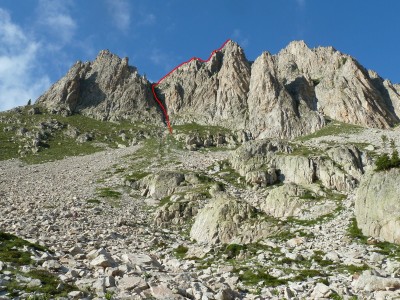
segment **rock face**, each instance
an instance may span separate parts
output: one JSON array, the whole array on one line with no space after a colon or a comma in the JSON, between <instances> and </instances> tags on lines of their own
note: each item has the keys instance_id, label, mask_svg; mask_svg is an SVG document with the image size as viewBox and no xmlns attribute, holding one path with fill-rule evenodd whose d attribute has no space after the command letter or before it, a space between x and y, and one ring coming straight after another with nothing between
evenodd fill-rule
<instances>
[{"instance_id":1,"label":"rock face","mask_svg":"<svg viewBox=\"0 0 400 300\"><path fill-rule=\"evenodd\" d=\"M197 122L203 124L221 125L241 129L245 126L247 106L246 100L249 91L250 73L250 64L247 60L241 48L235 43L230 40L221 51L216 53L208 62L204 63L197 60L193 60L189 63L184 65L165 79L157 88L160 98L164 99L170 115L173 120L178 123L187 122Z\"/></svg>"},{"instance_id":2,"label":"rock face","mask_svg":"<svg viewBox=\"0 0 400 300\"><path fill-rule=\"evenodd\" d=\"M387 128L399 122L400 106L400 87L380 78L374 71L367 71L354 59L330 47L308 48L303 41L293 42L277 54L262 53L253 63L247 60L242 48L233 41L229 41L221 50L214 53L208 62L203 62L195 59L181 66L164 79L155 89L159 99L163 102L173 125L193 122L205 125L217 125L236 130L246 130L254 137L263 138L268 137L291 138L314 132L324 126L326 117L348 123L371 127ZM162 122L163 115L152 94L150 82L138 75L136 68L129 66L127 58L121 59L107 51L101 51L95 61L85 63L77 62L64 77L51 87L49 91L38 99L38 103L53 111L67 114L80 113L104 120L115 120L124 119Z\"/></svg>"},{"instance_id":3,"label":"rock face","mask_svg":"<svg viewBox=\"0 0 400 300\"><path fill-rule=\"evenodd\" d=\"M321 47L314 49L309 49L303 41L297 41L291 43L275 57L280 80L286 80L288 84L294 85L294 91L299 91L299 86L306 82L311 83L314 87L307 86L313 91L315 96L314 101L318 111L331 118L348 123L371 127L386 128L399 120L393 107L398 107L398 95L388 82L387 87L393 92L392 99L382 81L378 76L373 76L353 58L343 54L330 47ZM304 92L295 94L302 96Z\"/></svg>"},{"instance_id":4,"label":"rock face","mask_svg":"<svg viewBox=\"0 0 400 300\"><path fill-rule=\"evenodd\" d=\"M92 62L83 63L78 61L68 72L65 76L56 83L43 95L36 101L51 111L65 113L63 114L79 113L102 120L116 120L120 119L141 120L161 120L161 116L155 103L152 99L150 84L146 79L138 74L136 68L129 66L127 58L122 59L106 50L102 50L98 55L96 59Z\"/></svg>"},{"instance_id":5,"label":"rock face","mask_svg":"<svg viewBox=\"0 0 400 300\"><path fill-rule=\"evenodd\" d=\"M325 122L323 116L316 111L316 98L313 86L303 76L288 84L283 83L287 80L279 80L274 57L268 53L264 53L256 59L252 66L252 70L248 98L248 127L255 136L264 137L280 137L284 138L297 136L315 131L322 127Z\"/></svg>"},{"instance_id":6,"label":"rock face","mask_svg":"<svg viewBox=\"0 0 400 300\"><path fill-rule=\"evenodd\" d=\"M390 169L392 170L375 173L368 173L362 180L358 189L355 205L355 213L358 225L364 235L370 236L394 243L400 243L400 222L399 218L400 212L400 188L399 184L400 174L400 169Z\"/></svg>"}]
</instances>

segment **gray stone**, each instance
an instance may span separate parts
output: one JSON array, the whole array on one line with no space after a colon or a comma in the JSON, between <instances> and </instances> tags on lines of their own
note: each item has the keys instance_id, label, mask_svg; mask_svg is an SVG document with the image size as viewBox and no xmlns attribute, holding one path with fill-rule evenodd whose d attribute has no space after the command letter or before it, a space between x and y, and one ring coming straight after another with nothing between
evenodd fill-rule
<instances>
[{"instance_id":1,"label":"gray stone","mask_svg":"<svg viewBox=\"0 0 400 300\"><path fill-rule=\"evenodd\" d=\"M400 184L399 186L400 173L400 169L391 169L391 170L379 172L370 172L363 178L357 191L355 203L355 214L359 228L362 230L363 234L369 236L390 242L400 244L400 220L398 217L400 214Z\"/></svg>"},{"instance_id":2,"label":"gray stone","mask_svg":"<svg viewBox=\"0 0 400 300\"><path fill-rule=\"evenodd\" d=\"M121 257L122 261L126 263L129 266L133 267L137 266L151 268L161 269L162 267L160 263L154 258L146 254L126 253L128 254L123 254Z\"/></svg>"},{"instance_id":3,"label":"gray stone","mask_svg":"<svg viewBox=\"0 0 400 300\"><path fill-rule=\"evenodd\" d=\"M392 290L400 289L400 278L388 278L372 275L368 271L364 271L355 282L351 283L355 290L361 290L369 292L379 291L383 291L391 289Z\"/></svg>"},{"instance_id":4,"label":"gray stone","mask_svg":"<svg viewBox=\"0 0 400 300\"><path fill-rule=\"evenodd\" d=\"M326 285L322 283L317 283L313 290L312 294L311 295L312 299L316 299L329 298L329 297L332 293L332 290Z\"/></svg>"},{"instance_id":5,"label":"gray stone","mask_svg":"<svg viewBox=\"0 0 400 300\"><path fill-rule=\"evenodd\" d=\"M32 279L28 284L27 286L31 288L36 287L42 286L41 285L41 281L38 279Z\"/></svg>"},{"instance_id":6,"label":"gray stone","mask_svg":"<svg viewBox=\"0 0 400 300\"><path fill-rule=\"evenodd\" d=\"M257 222L256 218L255 209L245 202L234 199L222 194L212 199L196 216L195 221L190 232L190 236L198 242L216 244L214 243L250 242L269 235L277 231L277 227L267 222Z\"/></svg>"},{"instance_id":7,"label":"gray stone","mask_svg":"<svg viewBox=\"0 0 400 300\"><path fill-rule=\"evenodd\" d=\"M75 246L69 249L69 253L73 256L77 255L78 254L83 254L83 250L79 247L77 246Z\"/></svg>"},{"instance_id":8,"label":"gray stone","mask_svg":"<svg viewBox=\"0 0 400 300\"><path fill-rule=\"evenodd\" d=\"M115 265L115 261L114 260L111 256L102 254L101 254L98 256L90 262L91 267L92 266L99 267L107 268L105 267L111 267Z\"/></svg>"},{"instance_id":9,"label":"gray stone","mask_svg":"<svg viewBox=\"0 0 400 300\"><path fill-rule=\"evenodd\" d=\"M148 285L144 279L140 277L136 276L127 276L117 280L117 287L122 290L127 290L129 291L135 289L144 290L148 288Z\"/></svg>"},{"instance_id":10,"label":"gray stone","mask_svg":"<svg viewBox=\"0 0 400 300\"><path fill-rule=\"evenodd\" d=\"M81 299L81 298L83 295L84 294L80 291L72 291L68 293L68 297L72 299Z\"/></svg>"}]
</instances>

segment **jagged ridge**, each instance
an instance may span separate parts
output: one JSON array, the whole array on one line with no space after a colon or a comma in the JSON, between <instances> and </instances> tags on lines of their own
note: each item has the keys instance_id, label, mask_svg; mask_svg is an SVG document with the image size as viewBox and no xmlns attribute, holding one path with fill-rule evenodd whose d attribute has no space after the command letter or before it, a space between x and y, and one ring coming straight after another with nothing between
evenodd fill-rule
<instances>
[{"instance_id":1,"label":"jagged ridge","mask_svg":"<svg viewBox=\"0 0 400 300\"><path fill-rule=\"evenodd\" d=\"M375 72L366 70L353 57L341 53L331 47L321 47L310 50L303 41L292 42L284 49L275 55L265 52L252 63L248 61L241 46L230 40L221 51L215 53L208 62L192 61L180 67L157 86L156 91L159 98L164 103L173 125L192 122L208 125L220 125L231 129L248 131L255 137L272 137L291 138L313 132L324 126L326 117L353 124L369 127L388 128L399 121L400 107L400 87L380 78ZM38 99L38 103L54 111L64 111L68 113L80 113L100 119L107 120L125 119L158 122L162 119L162 113L153 98L149 81L138 75L136 68L129 66L127 58L121 59L107 51L101 51L94 62L77 62L67 74Z\"/></svg>"}]
</instances>

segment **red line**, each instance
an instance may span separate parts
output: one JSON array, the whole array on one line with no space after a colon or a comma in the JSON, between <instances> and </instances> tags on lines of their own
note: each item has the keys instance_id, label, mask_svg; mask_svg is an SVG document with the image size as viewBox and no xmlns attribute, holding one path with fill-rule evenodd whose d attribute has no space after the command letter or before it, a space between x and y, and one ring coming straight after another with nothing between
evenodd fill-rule
<instances>
[{"instance_id":1,"label":"red line","mask_svg":"<svg viewBox=\"0 0 400 300\"><path fill-rule=\"evenodd\" d=\"M156 83L152 84L152 92L155 99L158 103L164 114L168 128L171 134L172 134L172 127L171 127L168 114L165 108L161 102L158 98L155 92L155 87L159 84L167 77L172 73L182 66L194 60L197 60L201 62L208 62L216 52L221 51L230 40L231 39L229 39L225 41L221 47L213 51L210 55L207 60L204 60L200 58L194 57L187 61L182 63L177 66L164 76Z\"/></svg>"}]
</instances>

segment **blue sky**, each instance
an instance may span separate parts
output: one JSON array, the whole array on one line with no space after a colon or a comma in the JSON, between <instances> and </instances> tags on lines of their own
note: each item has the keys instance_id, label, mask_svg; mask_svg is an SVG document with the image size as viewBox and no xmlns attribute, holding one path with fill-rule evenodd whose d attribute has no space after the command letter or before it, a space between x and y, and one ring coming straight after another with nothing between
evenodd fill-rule
<instances>
[{"instance_id":1,"label":"blue sky","mask_svg":"<svg viewBox=\"0 0 400 300\"><path fill-rule=\"evenodd\" d=\"M366 68L376 70L381 76L400 84L400 19L398 15L400 4L399 0L337 0L333 1L313 0L204 0L200 1L168 0L137 1L120 0L0 0L0 111L24 104L30 99L34 100L66 73L72 64L78 60L93 60L101 49L107 49L123 57L128 55L131 65L138 67L139 73L144 74L151 80L156 81L178 64L194 56L207 58L212 50L220 47L226 39L230 38L238 42L244 49L248 59L253 60L265 50L276 53L293 40L305 40L309 47L331 46L358 59Z\"/></svg>"}]
</instances>

